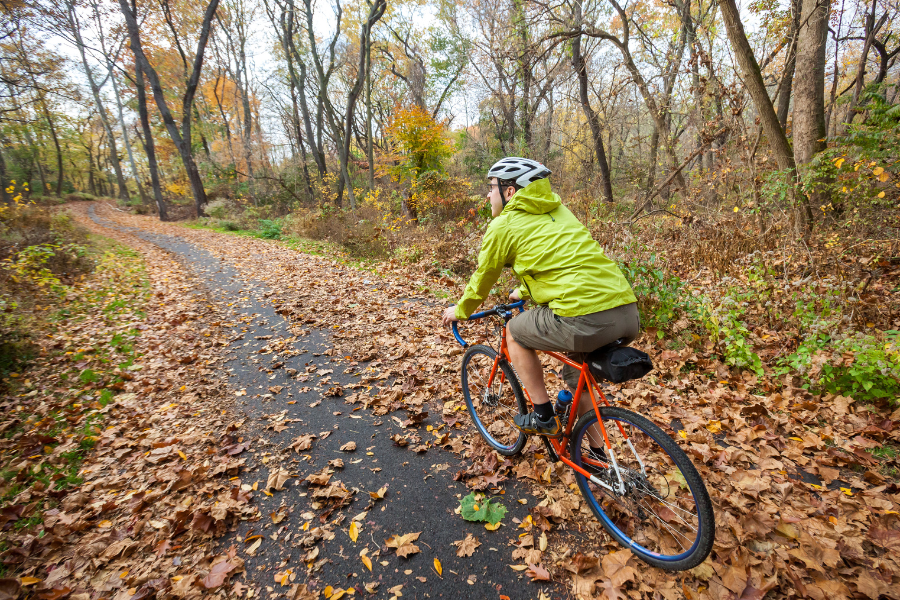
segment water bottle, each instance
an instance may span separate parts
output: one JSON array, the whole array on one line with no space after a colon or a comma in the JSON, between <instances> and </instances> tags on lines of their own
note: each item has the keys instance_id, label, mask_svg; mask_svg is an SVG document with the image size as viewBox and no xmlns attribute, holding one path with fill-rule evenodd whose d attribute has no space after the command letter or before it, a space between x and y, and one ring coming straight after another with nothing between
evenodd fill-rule
<instances>
[{"instance_id":1,"label":"water bottle","mask_svg":"<svg viewBox=\"0 0 900 600\"><path fill-rule=\"evenodd\" d=\"M567 390L563 389L558 393L557 400L555 407L555 411L558 416L565 416L571 405L574 396Z\"/></svg>"}]
</instances>

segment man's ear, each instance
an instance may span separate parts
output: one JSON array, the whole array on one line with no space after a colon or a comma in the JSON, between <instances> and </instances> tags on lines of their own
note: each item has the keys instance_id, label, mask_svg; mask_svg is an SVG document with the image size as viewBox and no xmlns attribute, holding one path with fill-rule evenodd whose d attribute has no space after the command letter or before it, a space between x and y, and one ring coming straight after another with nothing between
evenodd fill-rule
<instances>
[{"instance_id":1,"label":"man's ear","mask_svg":"<svg viewBox=\"0 0 900 600\"><path fill-rule=\"evenodd\" d=\"M506 199L508 202L515 193L516 193L516 189L512 186L508 186L505 190Z\"/></svg>"}]
</instances>

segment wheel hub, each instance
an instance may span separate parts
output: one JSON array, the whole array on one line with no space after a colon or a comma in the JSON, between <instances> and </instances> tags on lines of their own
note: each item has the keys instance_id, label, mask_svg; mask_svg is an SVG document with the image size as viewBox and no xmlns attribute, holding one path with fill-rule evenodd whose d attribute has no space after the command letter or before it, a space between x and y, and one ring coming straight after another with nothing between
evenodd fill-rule
<instances>
[{"instance_id":1,"label":"wheel hub","mask_svg":"<svg viewBox=\"0 0 900 600\"><path fill-rule=\"evenodd\" d=\"M488 391L484 395L483 402L485 405L492 408L498 406L500 399L499 395Z\"/></svg>"}]
</instances>

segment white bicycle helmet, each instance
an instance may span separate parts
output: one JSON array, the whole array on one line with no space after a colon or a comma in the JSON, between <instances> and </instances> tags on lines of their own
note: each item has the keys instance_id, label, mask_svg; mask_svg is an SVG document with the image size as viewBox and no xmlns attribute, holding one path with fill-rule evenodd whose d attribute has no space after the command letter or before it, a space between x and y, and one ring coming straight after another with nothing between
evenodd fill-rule
<instances>
[{"instance_id":1,"label":"white bicycle helmet","mask_svg":"<svg viewBox=\"0 0 900 600\"><path fill-rule=\"evenodd\" d=\"M501 180L512 180L519 186L523 188L535 181L549 176L553 172L540 163L531 159L516 157L507 157L500 160L493 165L488 172L487 176L489 179L495 177Z\"/></svg>"}]
</instances>

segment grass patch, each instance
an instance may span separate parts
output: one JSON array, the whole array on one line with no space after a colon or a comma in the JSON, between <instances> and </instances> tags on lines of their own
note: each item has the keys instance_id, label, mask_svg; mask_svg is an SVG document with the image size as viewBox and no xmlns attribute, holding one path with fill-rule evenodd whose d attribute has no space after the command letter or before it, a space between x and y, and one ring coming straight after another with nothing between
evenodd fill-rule
<instances>
[{"instance_id":1,"label":"grass patch","mask_svg":"<svg viewBox=\"0 0 900 600\"><path fill-rule=\"evenodd\" d=\"M111 404L129 376L126 371L139 359L135 342L140 333L137 326L144 317L144 308L150 293L150 284L142 257L136 251L96 237L98 243L91 248L96 267L92 273L66 286L63 303L48 308L32 321L35 339L41 341L42 349L30 366L9 381L9 393L17 398L17 404L3 415L5 448L0 454L0 476L3 480L2 505L9 505L22 491L31 490L34 496L54 491L76 488L84 482L80 474L82 465L91 452L101 431L105 415L102 410ZM32 514L13 523L13 531L33 528L43 522L43 511L55 504L47 498ZM33 439L56 439L43 444L41 451L35 455Z\"/></svg>"}]
</instances>

